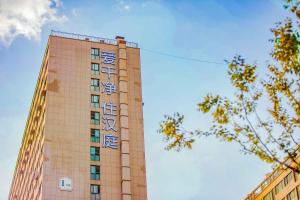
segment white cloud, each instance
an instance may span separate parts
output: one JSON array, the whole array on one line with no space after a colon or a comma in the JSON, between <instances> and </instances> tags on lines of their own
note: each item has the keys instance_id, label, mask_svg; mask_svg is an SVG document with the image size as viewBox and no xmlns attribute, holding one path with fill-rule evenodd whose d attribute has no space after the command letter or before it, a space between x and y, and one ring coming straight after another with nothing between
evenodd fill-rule
<instances>
[{"instance_id":1,"label":"white cloud","mask_svg":"<svg viewBox=\"0 0 300 200\"><path fill-rule=\"evenodd\" d=\"M0 0L0 42L5 46L9 46L16 37L21 35L29 39L39 40L41 31L43 26L47 23L52 22L65 21L67 17L63 16L59 16L57 13L57 9L62 6L62 2L59 0Z\"/></svg>"},{"instance_id":2,"label":"white cloud","mask_svg":"<svg viewBox=\"0 0 300 200\"><path fill-rule=\"evenodd\" d=\"M130 10L130 6L128 5L124 5L123 9L124 7L124 11L125 10L129 11Z\"/></svg>"}]
</instances>

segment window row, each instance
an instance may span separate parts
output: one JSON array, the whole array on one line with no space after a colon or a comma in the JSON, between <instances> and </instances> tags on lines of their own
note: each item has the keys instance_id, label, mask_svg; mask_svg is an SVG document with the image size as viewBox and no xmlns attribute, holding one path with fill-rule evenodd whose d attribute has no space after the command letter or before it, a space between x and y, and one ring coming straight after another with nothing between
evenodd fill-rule
<instances>
[{"instance_id":1,"label":"window row","mask_svg":"<svg viewBox=\"0 0 300 200\"><path fill-rule=\"evenodd\" d=\"M283 180L276 185L274 189L267 194L263 199L264 200L274 200L276 195L282 191L287 185L295 180L294 173L292 172L290 172ZM291 198L290 199L289 195L282 200L294 200L293 195L294 194L291 194Z\"/></svg>"},{"instance_id":2,"label":"window row","mask_svg":"<svg viewBox=\"0 0 300 200\"><path fill-rule=\"evenodd\" d=\"M91 200L100 200L100 185L97 185L93 184L91 185L90 186L90 190ZM100 166L94 165L90 165L90 179L93 180L100 180ZM91 146L90 149L90 160L95 161L100 161L100 149L99 147ZM99 143L100 141L100 130L98 129L91 129L90 136L90 141L95 143ZM101 124L100 123L100 112L91 111L91 123L97 125ZM95 79L93 78L92 77L90 86L92 91L100 91L100 84L99 79ZM99 106L100 100L99 95L93 95L92 93L91 98L91 107L99 108ZM100 59L100 53L99 49L93 48L91 50L91 59L98 60ZM91 63L91 70L94 75L99 75L100 73L100 67L98 63Z\"/></svg>"}]
</instances>

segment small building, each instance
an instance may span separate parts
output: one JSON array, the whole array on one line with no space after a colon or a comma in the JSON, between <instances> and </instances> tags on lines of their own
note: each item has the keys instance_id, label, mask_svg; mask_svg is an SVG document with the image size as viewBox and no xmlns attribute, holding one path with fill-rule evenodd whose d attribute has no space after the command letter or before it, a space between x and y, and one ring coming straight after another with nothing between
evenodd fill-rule
<instances>
[{"instance_id":1,"label":"small building","mask_svg":"<svg viewBox=\"0 0 300 200\"><path fill-rule=\"evenodd\" d=\"M291 169L287 169L277 168L271 173L267 174L265 179L244 199L247 200L299 200L300 198L300 174L292 171Z\"/></svg>"}]
</instances>

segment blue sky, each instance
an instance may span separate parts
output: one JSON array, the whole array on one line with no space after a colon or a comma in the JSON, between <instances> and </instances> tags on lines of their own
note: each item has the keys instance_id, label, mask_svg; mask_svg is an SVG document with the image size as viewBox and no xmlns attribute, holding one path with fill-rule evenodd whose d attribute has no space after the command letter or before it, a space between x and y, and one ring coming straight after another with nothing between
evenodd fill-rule
<instances>
[{"instance_id":1,"label":"blue sky","mask_svg":"<svg viewBox=\"0 0 300 200\"><path fill-rule=\"evenodd\" d=\"M163 119L163 115L177 111L186 115L186 129L206 127L208 118L198 113L196 105L206 93L217 93L231 96L232 91L226 75L226 65L211 64L179 59L147 51L152 50L174 55L218 62L231 58L237 53L241 54L250 62L258 61L259 69L263 74L265 61L269 59L270 45L268 41L271 37L269 30L275 22L284 19L288 13L283 9L280 1L270 0L200 0L196 1L172 0L167 1L159 0L136 1L118 0L105 1L101 0L74 1L69 0L53 1L22 0L0 0L0 153L0 200L6 200L28 112L47 39L51 29L111 38L121 34L129 41L139 42L141 52L145 131L148 194L149 200L234 200L243 199L263 178L271 168L252 156L245 156L239 152L239 146L225 144L213 138L203 138L197 142L192 150L180 152L165 152L163 140L157 133L158 123Z\"/></svg>"}]
</instances>

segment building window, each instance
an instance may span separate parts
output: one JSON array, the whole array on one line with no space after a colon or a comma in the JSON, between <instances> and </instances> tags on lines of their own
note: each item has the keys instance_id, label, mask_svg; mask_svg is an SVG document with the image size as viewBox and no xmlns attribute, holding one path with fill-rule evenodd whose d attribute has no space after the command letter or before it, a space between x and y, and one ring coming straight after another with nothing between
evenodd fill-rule
<instances>
[{"instance_id":1,"label":"building window","mask_svg":"<svg viewBox=\"0 0 300 200\"><path fill-rule=\"evenodd\" d=\"M95 59L93 60L98 59L99 61L100 57L99 49L95 48L92 48L91 51L91 59Z\"/></svg>"},{"instance_id":2,"label":"building window","mask_svg":"<svg viewBox=\"0 0 300 200\"><path fill-rule=\"evenodd\" d=\"M97 108L99 108L99 95L91 95L91 106Z\"/></svg>"},{"instance_id":3,"label":"building window","mask_svg":"<svg viewBox=\"0 0 300 200\"><path fill-rule=\"evenodd\" d=\"M99 85L99 79L95 79L93 77L91 80L91 90L94 91L99 91L100 90Z\"/></svg>"},{"instance_id":4,"label":"building window","mask_svg":"<svg viewBox=\"0 0 300 200\"><path fill-rule=\"evenodd\" d=\"M286 200L298 200L299 199L298 196L297 191L295 188L293 191L289 193L286 197Z\"/></svg>"},{"instance_id":5,"label":"building window","mask_svg":"<svg viewBox=\"0 0 300 200\"><path fill-rule=\"evenodd\" d=\"M90 159L93 161L99 161L100 159L100 148L98 147L90 147Z\"/></svg>"},{"instance_id":6,"label":"building window","mask_svg":"<svg viewBox=\"0 0 300 200\"><path fill-rule=\"evenodd\" d=\"M92 63L91 66L91 70L94 75L99 75L100 73L100 69L99 64L95 63Z\"/></svg>"},{"instance_id":7,"label":"building window","mask_svg":"<svg viewBox=\"0 0 300 200\"><path fill-rule=\"evenodd\" d=\"M100 186L98 185L91 185L91 200L100 200Z\"/></svg>"},{"instance_id":8,"label":"building window","mask_svg":"<svg viewBox=\"0 0 300 200\"><path fill-rule=\"evenodd\" d=\"M275 188L275 194L277 194L285 187L284 182L285 181L282 181L276 185Z\"/></svg>"},{"instance_id":9,"label":"building window","mask_svg":"<svg viewBox=\"0 0 300 200\"><path fill-rule=\"evenodd\" d=\"M273 195L272 191L268 193L263 199L264 200L273 200L274 198L273 199Z\"/></svg>"},{"instance_id":10,"label":"building window","mask_svg":"<svg viewBox=\"0 0 300 200\"><path fill-rule=\"evenodd\" d=\"M293 182L294 178L294 176L293 172L290 172L284 179L284 183L286 187L289 183Z\"/></svg>"},{"instance_id":11,"label":"building window","mask_svg":"<svg viewBox=\"0 0 300 200\"><path fill-rule=\"evenodd\" d=\"M90 168L90 176L91 180L100 180L100 166L91 165Z\"/></svg>"},{"instance_id":12,"label":"building window","mask_svg":"<svg viewBox=\"0 0 300 200\"><path fill-rule=\"evenodd\" d=\"M295 180L294 177L294 173L292 172L290 172L282 181L275 186L275 194L277 194L287 186L287 185Z\"/></svg>"},{"instance_id":13,"label":"building window","mask_svg":"<svg viewBox=\"0 0 300 200\"><path fill-rule=\"evenodd\" d=\"M91 111L91 124L99 125L100 123L100 112Z\"/></svg>"},{"instance_id":14,"label":"building window","mask_svg":"<svg viewBox=\"0 0 300 200\"><path fill-rule=\"evenodd\" d=\"M91 142L99 143L100 141L100 130L98 129L91 129Z\"/></svg>"}]
</instances>

